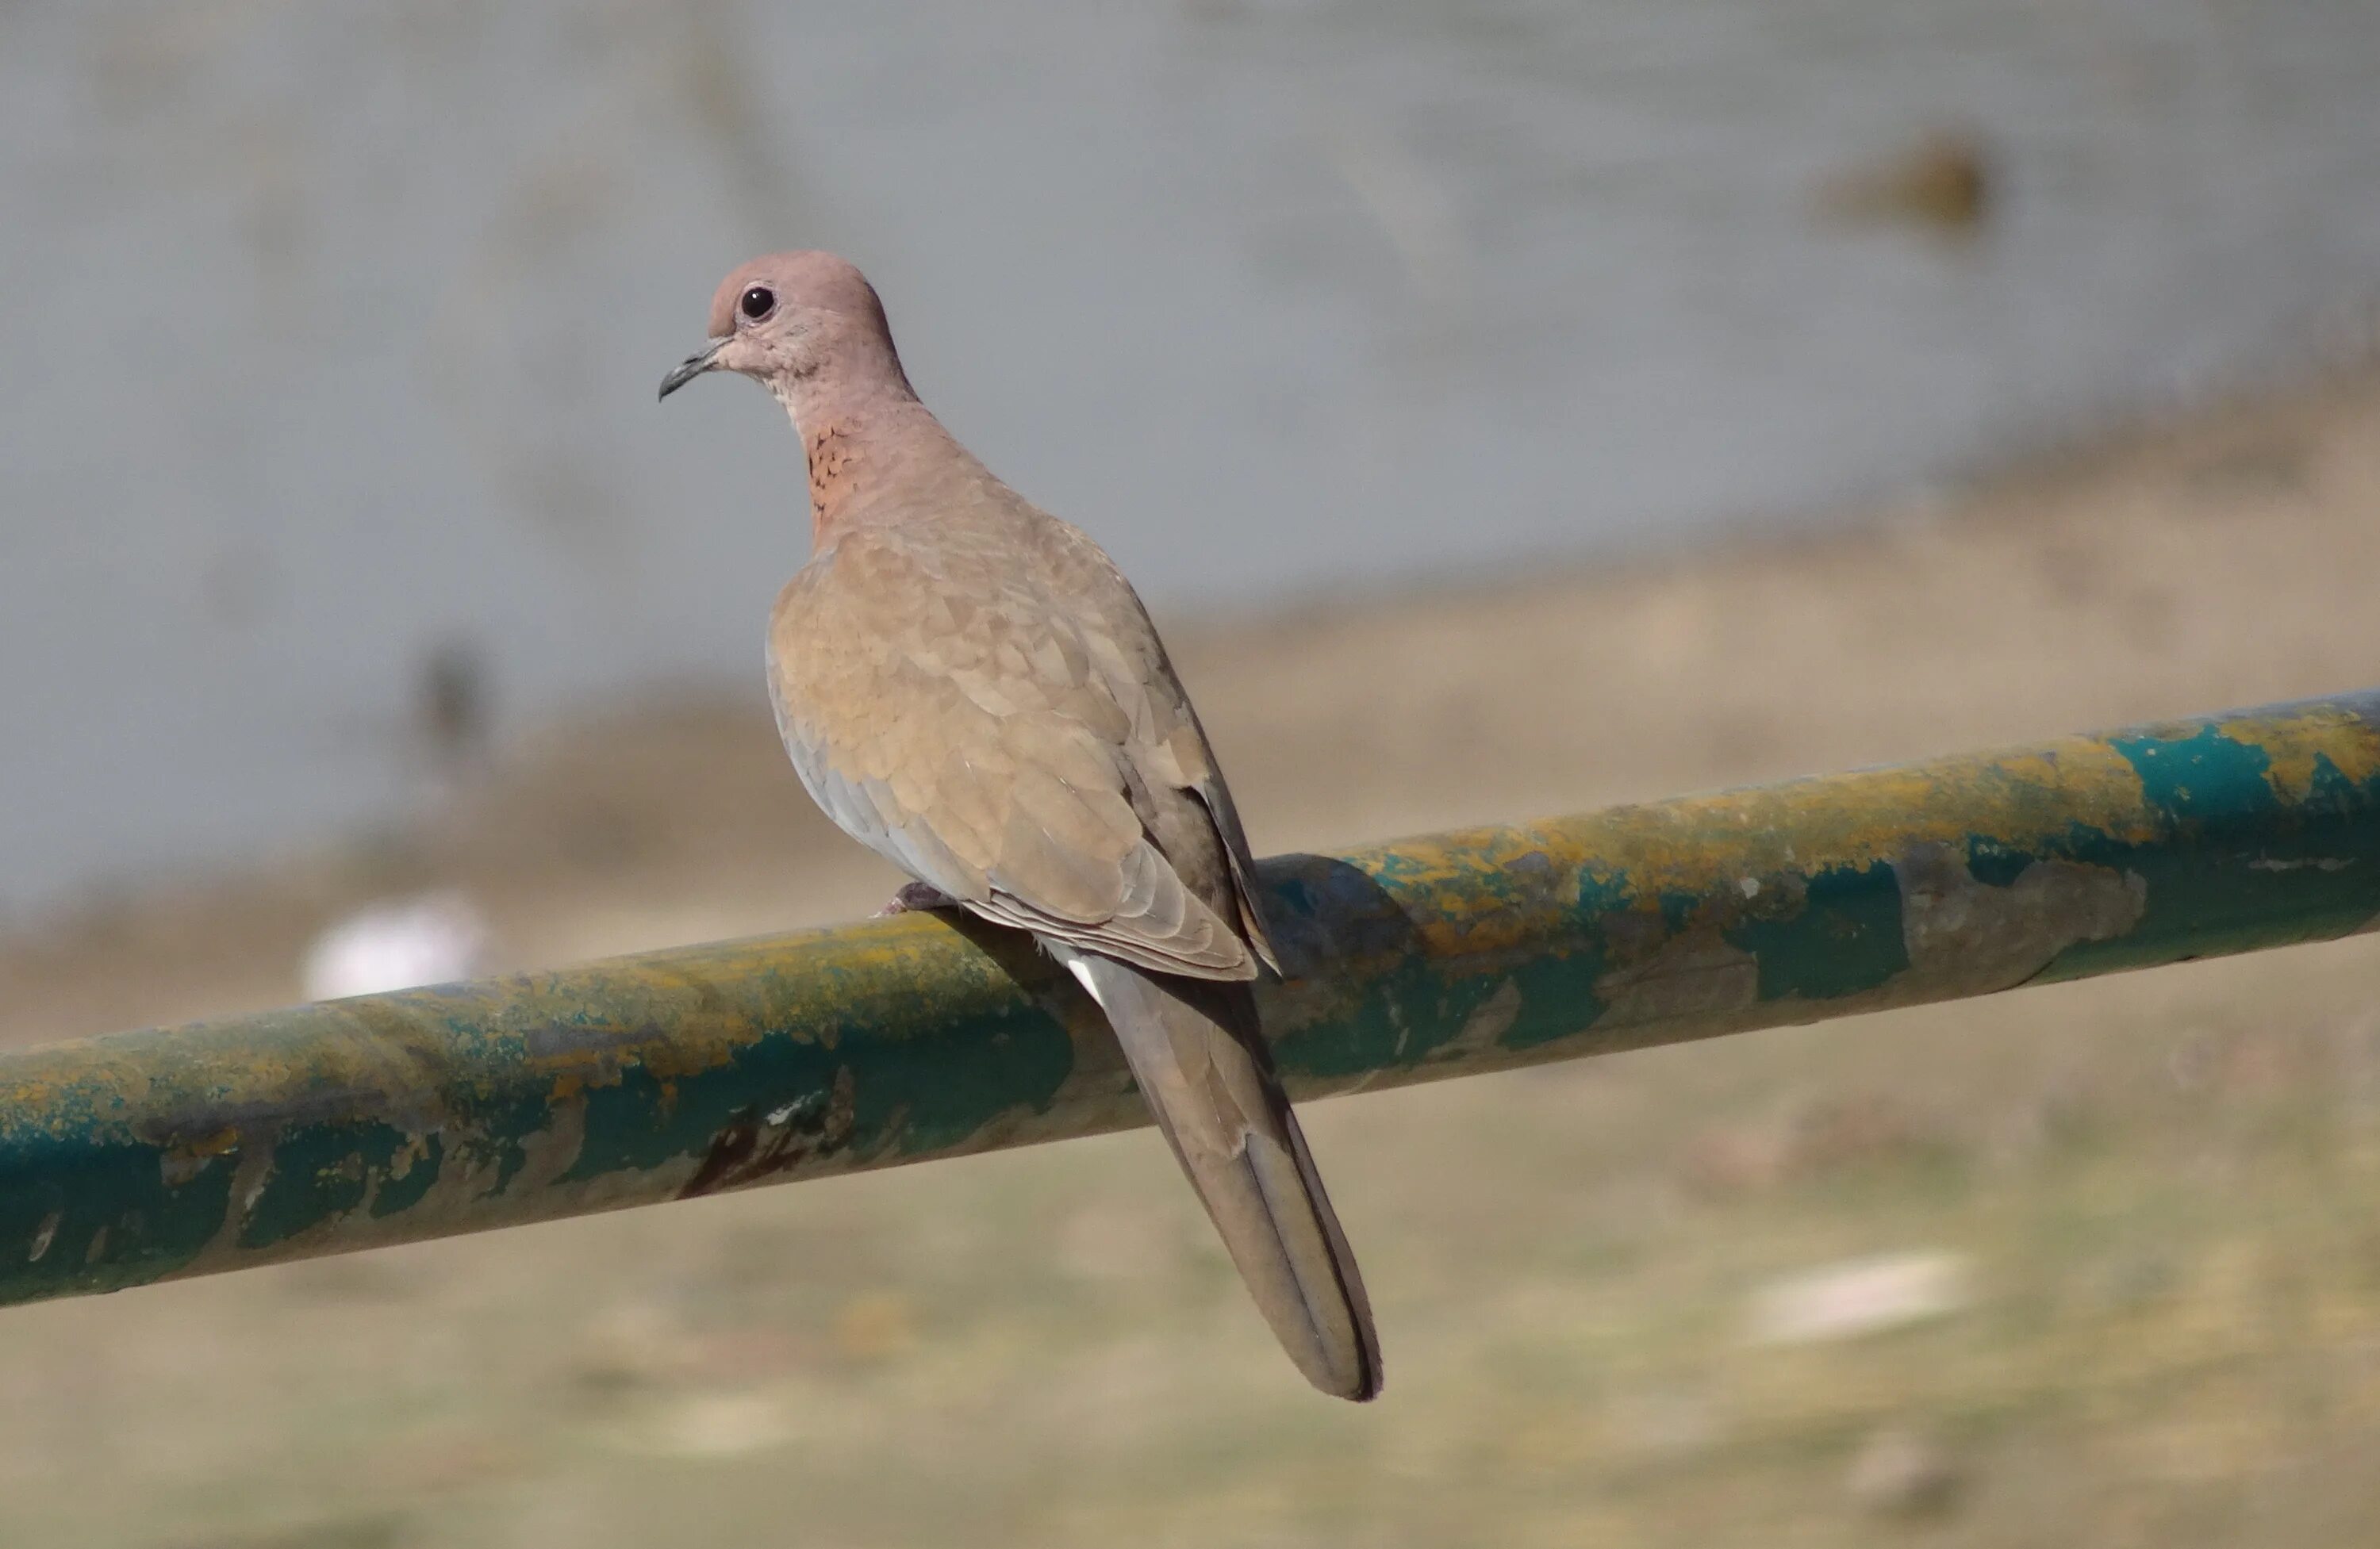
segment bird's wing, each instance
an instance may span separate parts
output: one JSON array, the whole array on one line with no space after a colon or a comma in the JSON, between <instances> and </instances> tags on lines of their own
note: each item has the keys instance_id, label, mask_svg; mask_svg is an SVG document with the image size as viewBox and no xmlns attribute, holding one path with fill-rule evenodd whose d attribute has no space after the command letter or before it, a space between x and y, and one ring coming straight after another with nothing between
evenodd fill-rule
<instances>
[{"instance_id":1,"label":"bird's wing","mask_svg":"<svg viewBox=\"0 0 2380 1549\"><path fill-rule=\"evenodd\" d=\"M837 824L922 880L990 918L1160 972L1221 979L1249 978L1273 956L1250 885L1246 844L1211 752L1143 609L1103 554L1072 528L1033 513L1031 523L854 530L820 553L781 597L771 630L771 675L780 730L805 784Z\"/></svg>"}]
</instances>

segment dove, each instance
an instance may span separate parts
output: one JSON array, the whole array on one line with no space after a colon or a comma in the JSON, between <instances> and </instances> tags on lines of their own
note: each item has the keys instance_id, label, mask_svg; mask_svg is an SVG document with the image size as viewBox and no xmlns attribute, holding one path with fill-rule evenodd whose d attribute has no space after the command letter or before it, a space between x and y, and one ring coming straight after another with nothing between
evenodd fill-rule
<instances>
[{"instance_id":1,"label":"dove","mask_svg":"<svg viewBox=\"0 0 2380 1549\"><path fill-rule=\"evenodd\" d=\"M889 909L954 907L1033 938L1082 986L1112 1029L1141 1093L1267 1322L1298 1369L1321 1392L1360 1402L1380 1392L1381 1356L1362 1277L1263 1040L1254 983L1279 967L1242 823L1206 734L1139 596L1087 534L1027 502L960 444L913 392L876 291L853 264L827 252L794 250L738 267L714 292L705 345L663 377L662 398L711 371L740 374L765 385L787 412L807 453L811 556L776 599L766 656L776 723L801 784L836 825L913 877Z\"/></svg>"}]
</instances>

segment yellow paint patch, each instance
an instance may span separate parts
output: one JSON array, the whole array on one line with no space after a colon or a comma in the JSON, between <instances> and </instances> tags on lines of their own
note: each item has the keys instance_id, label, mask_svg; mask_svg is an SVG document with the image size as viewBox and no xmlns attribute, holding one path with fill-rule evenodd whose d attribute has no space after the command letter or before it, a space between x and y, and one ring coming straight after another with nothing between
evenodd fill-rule
<instances>
[{"instance_id":1,"label":"yellow paint patch","mask_svg":"<svg viewBox=\"0 0 2380 1549\"><path fill-rule=\"evenodd\" d=\"M2310 797L2320 762L2326 760L2355 784L2368 783L2380 774L2380 732L2357 718L2336 709L2319 708L2292 714L2241 718L2219 723L2216 729L2228 739L2263 751L2271 761L2266 777L2277 795L2286 802L2300 803Z\"/></svg>"}]
</instances>

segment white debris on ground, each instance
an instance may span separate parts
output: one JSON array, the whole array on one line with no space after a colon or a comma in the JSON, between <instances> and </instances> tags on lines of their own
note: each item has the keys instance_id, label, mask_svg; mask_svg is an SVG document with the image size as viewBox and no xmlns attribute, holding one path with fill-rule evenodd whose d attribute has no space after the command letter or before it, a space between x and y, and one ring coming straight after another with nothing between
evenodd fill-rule
<instances>
[{"instance_id":1,"label":"white debris on ground","mask_svg":"<svg viewBox=\"0 0 2380 1549\"><path fill-rule=\"evenodd\" d=\"M1753 1343L1801 1343L1857 1337L1900 1327L1955 1312L1971 1301L1971 1265L1962 1255L1940 1252L1891 1254L1845 1261L1771 1282L1754 1295L1747 1335Z\"/></svg>"},{"instance_id":2,"label":"white debris on ground","mask_svg":"<svg viewBox=\"0 0 2380 1549\"><path fill-rule=\"evenodd\" d=\"M483 969L492 939L484 915L466 894L450 890L373 902L325 929L309 945L302 967L303 994L310 1000L331 999L442 983L471 976Z\"/></svg>"}]
</instances>

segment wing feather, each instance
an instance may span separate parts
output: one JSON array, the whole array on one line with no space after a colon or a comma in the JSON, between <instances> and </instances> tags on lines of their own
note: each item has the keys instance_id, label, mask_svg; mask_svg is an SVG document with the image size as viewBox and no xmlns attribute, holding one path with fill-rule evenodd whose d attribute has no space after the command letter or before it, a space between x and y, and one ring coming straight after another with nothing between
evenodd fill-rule
<instances>
[{"instance_id":1,"label":"wing feather","mask_svg":"<svg viewBox=\"0 0 2380 1549\"><path fill-rule=\"evenodd\" d=\"M1246 845L1203 732L1136 597L1082 535L1035 512L1025 531L988 544L938 530L929 565L916 537L898 528L853 533L820 553L782 596L771 638L771 676L781 732L805 785L834 822L905 870L989 917L1154 970L1217 979L1246 979L1275 958L1254 900Z\"/></svg>"}]
</instances>

